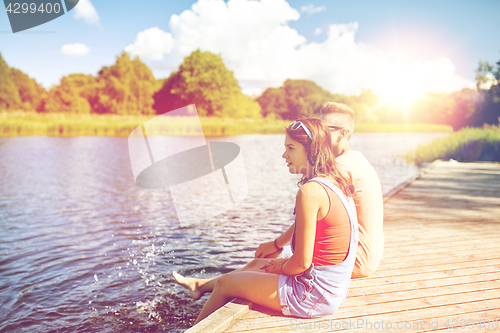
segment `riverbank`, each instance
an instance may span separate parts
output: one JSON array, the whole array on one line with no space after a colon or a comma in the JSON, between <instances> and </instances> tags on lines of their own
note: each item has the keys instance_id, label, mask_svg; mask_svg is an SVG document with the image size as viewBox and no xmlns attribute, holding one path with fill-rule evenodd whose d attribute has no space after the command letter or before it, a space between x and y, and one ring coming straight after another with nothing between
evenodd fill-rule
<instances>
[{"instance_id":1,"label":"riverbank","mask_svg":"<svg viewBox=\"0 0 500 333\"><path fill-rule=\"evenodd\" d=\"M493 125L486 125L482 128L464 128L445 137L437 139L428 144L420 146L408 153L406 157L408 162L413 162L418 166L431 162L437 159L446 160L452 159L461 162L483 161L490 162L500 162L500 127Z\"/></svg>"},{"instance_id":2,"label":"riverbank","mask_svg":"<svg viewBox=\"0 0 500 333\"><path fill-rule=\"evenodd\" d=\"M56 113L50 114L31 112L4 112L0 112L0 137L23 136L51 136L62 137L85 136L107 136L126 137L138 126L155 117L155 115L143 116L100 115L96 114L74 114ZM285 127L289 125L290 120L250 119L236 119L209 117L199 117L205 136L228 136L250 134L282 134ZM449 133L453 131L451 126L431 124L356 124L356 133ZM193 118L170 117L168 121L163 123L158 133L165 135L189 136L194 125Z\"/></svg>"},{"instance_id":3,"label":"riverbank","mask_svg":"<svg viewBox=\"0 0 500 333\"><path fill-rule=\"evenodd\" d=\"M472 329L496 329L500 326L498 312L500 300L497 296L500 291L498 283L500 259L496 244L500 238L500 163L475 163L435 162L423 175L393 196L384 205L385 216L384 220L385 250L383 259L377 271L368 278L352 280L347 300L334 315L318 319L304 319L290 318L247 302L235 301L222 308L186 332L290 332L300 330L344 330L348 332L362 330L393 330L397 332L438 331L451 328Z\"/></svg>"}]
</instances>

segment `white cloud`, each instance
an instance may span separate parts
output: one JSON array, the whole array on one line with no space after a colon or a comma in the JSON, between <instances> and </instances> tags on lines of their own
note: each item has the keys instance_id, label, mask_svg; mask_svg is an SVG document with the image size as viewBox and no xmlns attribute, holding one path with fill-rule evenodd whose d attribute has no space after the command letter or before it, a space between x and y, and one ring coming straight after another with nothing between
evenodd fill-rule
<instances>
[{"instance_id":1,"label":"white cloud","mask_svg":"<svg viewBox=\"0 0 500 333\"><path fill-rule=\"evenodd\" d=\"M86 44L79 43L76 43L72 44L66 44L62 46L60 52L65 55L71 56L75 56L79 57L87 55L90 51L90 48L85 45Z\"/></svg>"},{"instance_id":2,"label":"white cloud","mask_svg":"<svg viewBox=\"0 0 500 333\"><path fill-rule=\"evenodd\" d=\"M310 4L306 6L301 6L301 12L304 13L313 14L318 13L322 11L326 10L326 6L322 6L316 7L312 4Z\"/></svg>"},{"instance_id":3,"label":"white cloud","mask_svg":"<svg viewBox=\"0 0 500 333\"><path fill-rule=\"evenodd\" d=\"M301 76L314 81L321 86L335 93L348 94L358 94L363 89L371 89L378 94L387 95L393 89L401 90L401 85L411 82L410 88L419 92L449 92L466 87L474 87L474 83L455 74L455 68L450 59L444 57L435 61L423 62L407 54L392 54L362 43L355 43L355 34L358 28L358 23L330 25L327 39L322 43L313 43L305 44L297 51L301 60Z\"/></svg>"},{"instance_id":4,"label":"white cloud","mask_svg":"<svg viewBox=\"0 0 500 333\"><path fill-rule=\"evenodd\" d=\"M127 46L125 50L134 56L138 56L144 60L162 60L164 55L170 53L174 45L174 40L171 34L164 31L156 27L139 32L134 43Z\"/></svg>"},{"instance_id":5,"label":"white cloud","mask_svg":"<svg viewBox=\"0 0 500 333\"><path fill-rule=\"evenodd\" d=\"M318 27L318 28L315 29L313 33L315 34L313 35L320 35L322 33L322 29Z\"/></svg>"},{"instance_id":6,"label":"white cloud","mask_svg":"<svg viewBox=\"0 0 500 333\"><path fill-rule=\"evenodd\" d=\"M74 9L75 11L73 16L77 19L82 19L89 24L99 26L100 22L100 19L98 14L95 8L91 2L90 0L80 0Z\"/></svg>"},{"instance_id":7,"label":"white cloud","mask_svg":"<svg viewBox=\"0 0 500 333\"><path fill-rule=\"evenodd\" d=\"M136 42L126 48L133 50L143 59L162 59L160 69L156 60L152 69L176 70L185 56L198 49L221 55L228 69L232 70L246 93L256 94L269 87L279 87L287 78L311 80L333 93L344 94L358 94L365 88L380 93L386 92L409 81L418 82L418 89L424 92L447 92L467 87L474 87L474 83L455 74L455 68L450 59L444 58L433 61L423 62L409 54L393 54L355 40L358 23L332 25L325 31L327 38L322 42L307 42L306 38L288 25L290 21L297 21L301 14L284 0L263 0L259 1L237 0L200 0L190 8L178 15L172 15L169 22L170 31L173 42L169 42L169 34L159 29L152 32L143 31L144 37L138 36ZM156 39L163 40L163 46L153 47ZM158 36L147 43L142 41L153 35Z\"/></svg>"},{"instance_id":8,"label":"white cloud","mask_svg":"<svg viewBox=\"0 0 500 333\"><path fill-rule=\"evenodd\" d=\"M288 26L288 22L298 20L301 15L284 0L264 0L260 1L230 0L226 3L221 0L212 1L206 0L199 0L191 9L171 17L169 25L176 44L170 58L178 63L166 62L175 69L186 55L199 48L204 51L209 51L221 55L227 67L234 72L241 84L263 90L271 85L278 86L288 77L296 77L299 66L296 48L305 43L306 39L295 30Z\"/></svg>"}]
</instances>

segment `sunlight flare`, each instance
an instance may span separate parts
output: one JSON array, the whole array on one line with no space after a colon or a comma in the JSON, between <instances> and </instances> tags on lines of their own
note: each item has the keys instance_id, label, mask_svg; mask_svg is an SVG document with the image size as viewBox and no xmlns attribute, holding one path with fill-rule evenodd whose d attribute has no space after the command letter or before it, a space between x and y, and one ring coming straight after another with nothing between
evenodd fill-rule
<instances>
[{"instance_id":1,"label":"sunlight flare","mask_svg":"<svg viewBox=\"0 0 500 333\"><path fill-rule=\"evenodd\" d=\"M380 81L379 89L376 89L377 93L383 98L384 102L390 102L398 104L406 109L410 102L417 97L422 95L426 90L423 83L422 77L415 66L407 66L397 65Z\"/></svg>"},{"instance_id":2,"label":"sunlight flare","mask_svg":"<svg viewBox=\"0 0 500 333\"><path fill-rule=\"evenodd\" d=\"M402 83L399 85L395 85L380 93L384 101L388 102L392 102L400 105L406 109L410 103L416 98L422 95L422 91L415 85L408 83Z\"/></svg>"}]
</instances>

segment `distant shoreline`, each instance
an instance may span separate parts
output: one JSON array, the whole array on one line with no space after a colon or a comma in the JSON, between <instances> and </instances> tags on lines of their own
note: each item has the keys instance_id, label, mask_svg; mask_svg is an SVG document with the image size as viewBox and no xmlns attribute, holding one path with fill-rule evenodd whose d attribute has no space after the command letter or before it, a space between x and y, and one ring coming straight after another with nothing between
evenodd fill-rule
<instances>
[{"instance_id":1,"label":"distant shoreline","mask_svg":"<svg viewBox=\"0 0 500 333\"><path fill-rule=\"evenodd\" d=\"M104 136L127 137L134 129L157 115L114 115L52 113L20 112L10 112L2 111L0 115L0 137L27 136L45 136L64 137L87 136ZM210 117L199 117L205 136L231 136L249 134L284 134L284 128L289 125L290 120L253 119L237 119ZM394 124L363 123L355 125L355 133L450 133L454 131L450 125L425 124L418 123L406 124ZM164 122L158 126L156 135L191 136L196 134L192 130L194 126L193 119L178 117L169 117L168 122Z\"/></svg>"}]
</instances>

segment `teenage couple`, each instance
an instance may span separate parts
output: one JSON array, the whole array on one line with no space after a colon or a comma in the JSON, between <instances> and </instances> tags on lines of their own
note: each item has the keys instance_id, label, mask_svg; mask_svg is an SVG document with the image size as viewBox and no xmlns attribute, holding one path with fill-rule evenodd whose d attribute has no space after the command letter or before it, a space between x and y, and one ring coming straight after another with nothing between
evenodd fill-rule
<instances>
[{"instance_id":1,"label":"teenage couple","mask_svg":"<svg viewBox=\"0 0 500 333\"><path fill-rule=\"evenodd\" d=\"M174 271L173 276L177 283L188 289L193 299L198 299L206 292L212 292L196 320L196 324L234 298L238 297L281 312L285 315L307 318L315 318L333 314L344 301L348 292L350 279L368 276L376 270L381 260L384 246L383 227L383 197L379 179L374 169L361 153L351 149L348 142L354 130L354 111L344 104L328 102L321 106L321 119L309 118L293 121L286 129L284 158L290 173L301 175L295 205L295 221L288 230L274 240L259 245L253 260L244 267L211 279L186 278ZM286 244L291 244L293 254L288 258L277 258Z\"/></svg>"}]
</instances>

